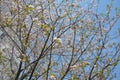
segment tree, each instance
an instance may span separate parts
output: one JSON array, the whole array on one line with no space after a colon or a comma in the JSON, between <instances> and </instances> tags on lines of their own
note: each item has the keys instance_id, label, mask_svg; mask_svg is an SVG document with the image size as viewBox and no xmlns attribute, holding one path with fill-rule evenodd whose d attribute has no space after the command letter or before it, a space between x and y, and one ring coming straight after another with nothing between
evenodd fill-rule
<instances>
[{"instance_id":1,"label":"tree","mask_svg":"<svg viewBox=\"0 0 120 80\"><path fill-rule=\"evenodd\" d=\"M94 0L90 1L84 0L26 0L0 0L1 5L0 10L0 27L1 33L0 37L4 35L1 39L0 47L2 47L0 53L0 66L1 74L0 78L3 80L61 80L110 80L116 77L113 71L117 65L120 59L120 44L118 40L119 38L119 27L116 31L116 35L111 34L116 26L115 25L120 18L119 9L114 7L112 4L108 4L106 8L106 12L102 13L96 11L96 9L99 9L99 5L100 0ZM111 14L113 10L116 11L113 17Z\"/></svg>"}]
</instances>

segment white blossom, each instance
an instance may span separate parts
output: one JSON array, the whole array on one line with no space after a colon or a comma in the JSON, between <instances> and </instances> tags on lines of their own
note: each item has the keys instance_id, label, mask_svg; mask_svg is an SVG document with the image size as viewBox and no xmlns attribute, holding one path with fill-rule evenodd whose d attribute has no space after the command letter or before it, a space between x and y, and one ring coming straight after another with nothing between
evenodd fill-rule
<instances>
[{"instance_id":1,"label":"white blossom","mask_svg":"<svg viewBox=\"0 0 120 80\"><path fill-rule=\"evenodd\" d=\"M37 6L36 9L39 10L41 9L41 6Z\"/></svg>"},{"instance_id":2,"label":"white blossom","mask_svg":"<svg viewBox=\"0 0 120 80\"><path fill-rule=\"evenodd\" d=\"M74 65L69 67L73 70L75 70L77 67L77 65Z\"/></svg>"},{"instance_id":3,"label":"white blossom","mask_svg":"<svg viewBox=\"0 0 120 80\"><path fill-rule=\"evenodd\" d=\"M56 80L55 76L53 75L51 75L50 78L52 80Z\"/></svg>"},{"instance_id":4,"label":"white blossom","mask_svg":"<svg viewBox=\"0 0 120 80\"><path fill-rule=\"evenodd\" d=\"M108 30L107 28L103 28L102 26L102 31L105 32L109 31Z\"/></svg>"},{"instance_id":5,"label":"white blossom","mask_svg":"<svg viewBox=\"0 0 120 80\"><path fill-rule=\"evenodd\" d=\"M38 21L38 18L33 18L33 21Z\"/></svg>"},{"instance_id":6,"label":"white blossom","mask_svg":"<svg viewBox=\"0 0 120 80\"><path fill-rule=\"evenodd\" d=\"M34 8L34 6L33 5L29 5L30 8Z\"/></svg>"},{"instance_id":7,"label":"white blossom","mask_svg":"<svg viewBox=\"0 0 120 80\"><path fill-rule=\"evenodd\" d=\"M54 37L54 39L52 40L56 41L56 43L62 44L62 40L60 38Z\"/></svg>"}]
</instances>

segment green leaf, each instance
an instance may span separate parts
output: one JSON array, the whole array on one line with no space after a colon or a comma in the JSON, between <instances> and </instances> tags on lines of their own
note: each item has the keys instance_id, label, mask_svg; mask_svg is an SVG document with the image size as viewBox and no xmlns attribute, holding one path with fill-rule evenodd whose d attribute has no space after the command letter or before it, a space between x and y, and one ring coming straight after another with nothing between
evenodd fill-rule
<instances>
[{"instance_id":1,"label":"green leaf","mask_svg":"<svg viewBox=\"0 0 120 80\"><path fill-rule=\"evenodd\" d=\"M103 71L101 69L99 72L100 75L103 75Z\"/></svg>"},{"instance_id":2,"label":"green leaf","mask_svg":"<svg viewBox=\"0 0 120 80\"><path fill-rule=\"evenodd\" d=\"M119 62L114 62L113 64L115 67L118 63Z\"/></svg>"},{"instance_id":3,"label":"green leaf","mask_svg":"<svg viewBox=\"0 0 120 80\"><path fill-rule=\"evenodd\" d=\"M30 63L29 62L29 57L24 54L22 54L18 57L24 62Z\"/></svg>"},{"instance_id":4,"label":"green leaf","mask_svg":"<svg viewBox=\"0 0 120 80\"><path fill-rule=\"evenodd\" d=\"M77 76L76 74L75 74L72 79L73 80L80 80Z\"/></svg>"},{"instance_id":5,"label":"green leaf","mask_svg":"<svg viewBox=\"0 0 120 80\"><path fill-rule=\"evenodd\" d=\"M57 76L53 73L51 73L50 76Z\"/></svg>"},{"instance_id":6,"label":"green leaf","mask_svg":"<svg viewBox=\"0 0 120 80\"><path fill-rule=\"evenodd\" d=\"M51 29L47 24L43 24L41 27L47 36L48 35L49 35Z\"/></svg>"},{"instance_id":7,"label":"green leaf","mask_svg":"<svg viewBox=\"0 0 120 80\"><path fill-rule=\"evenodd\" d=\"M1 55L3 54L0 50L0 63L6 62L7 60L6 56Z\"/></svg>"},{"instance_id":8,"label":"green leaf","mask_svg":"<svg viewBox=\"0 0 120 80\"><path fill-rule=\"evenodd\" d=\"M32 11L34 11L34 6L30 5L26 5L25 10L28 14L29 13Z\"/></svg>"}]
</instances>

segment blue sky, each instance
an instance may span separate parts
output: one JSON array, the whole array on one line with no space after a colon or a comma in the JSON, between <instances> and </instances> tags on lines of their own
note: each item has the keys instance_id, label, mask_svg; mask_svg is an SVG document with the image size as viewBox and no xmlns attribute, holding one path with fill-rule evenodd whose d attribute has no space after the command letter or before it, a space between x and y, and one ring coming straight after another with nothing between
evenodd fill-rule
<instances>
[{"instance_id":1,"label":"blue sky","mask_svg":"<svg viewBox=\"0 0 120 80\"><path fill-rule=\"evenodd\" d=\"M112 7L113 5L112 9L113 8L114 8L114 9L113 9L112 10L110 14L110 18L111 17L115 16L115 10L113 10L116 8L119 8L120 10L120 0L99 0L100 1L98 9L95 11L98 13L105 13L106 12L106 8L107 4L111 4L112 3ZM110 33L111 37L112 36L116 35L116 31L119 27L120 29L120 18L117 23L116 23L114 28ZM116 78L113 80L120 80L120 76L119 78L120 72L120 61L117 67L116 65L116 67L114 71L116 74ZM82 7L83 5L85 9L86 8L85 3L82 3ZM120 37L115 41L120 43L119 39L120 41ZM63 0L58 0L58 2L61 2ZM86 0L89 1L93 1L91 0ZM73 1L75 0L70 0ZM96 1L98 0L96 0L94 0ZM111 1L112 1L112 2L111 2Z\"/></svg>"},{"instance_id":2,"label":"blue sky","mask_svg":"<svg viewBox=\"0 0 120 80\"><path fill-rule=\"evenodd\" d=\"M101 0L99 6L99 12L105 12L106 11L105 6L110 3L111 3L111 1L112 0ZM120 61L118 65L115 69L116 77L114 80L120 80L120 76L119 78L120 72ZM112 30L110 34L112 35L110 36L117 34L115 33L118 28L120 28L120 19L116 24L113 30L113 32ZM114 2L112 2L113 3L113 7L118 7L120 10L120 0L114 0ZM115 15L115 11L113 10L112 9L111 16L111 17ZM120 40L119 42L120 38L119 36L117 43L118 41L120 44Z\"/></svg>"}]
</instances>

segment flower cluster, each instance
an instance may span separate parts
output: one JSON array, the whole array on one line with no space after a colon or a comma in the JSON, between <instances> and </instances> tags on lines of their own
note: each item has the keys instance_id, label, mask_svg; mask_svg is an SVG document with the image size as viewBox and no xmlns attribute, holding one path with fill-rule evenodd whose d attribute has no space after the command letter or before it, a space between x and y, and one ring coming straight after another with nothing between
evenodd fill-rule
<instances>
[{"instance_id":1,"label":"flower cluster","mask_svg":"<svg viewBox=\"0 0 120 80\"><path fill-rule=\"evenodd\" d=\"M62 40L60 38L54 37L54 39L52 40L56 41L57 44L62 44Z\"/></svg>"},{"instance_id":2,"label":"flower cluster","mask_svg":"<svg viewBox=\"0 0 120 80\"><path fill-rule=\"evenodd\" d=\"M52 80L56 80L56 77L53 75L51 75L50 78Z\"/></svg>"},{"instance_id":3,"label":"flower cluster","mask_svg":"<svg viewBox=\"0 0 120 80\"><path fill-rule=\"evenodd\" d=\"M74 66L70 66L71 71L72 70L75 70L77 67L77 65L72 65Z\"/></svg>"}]
</instances>

